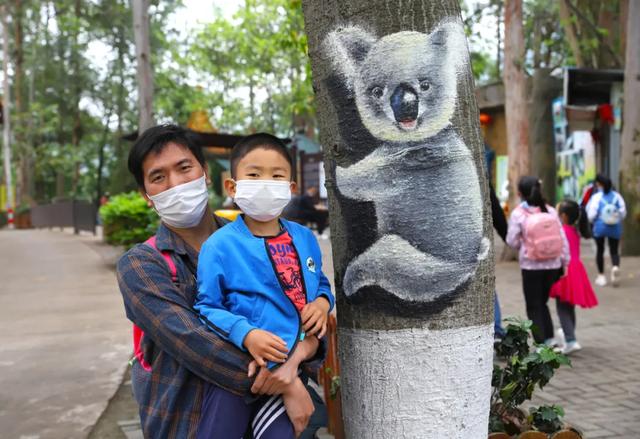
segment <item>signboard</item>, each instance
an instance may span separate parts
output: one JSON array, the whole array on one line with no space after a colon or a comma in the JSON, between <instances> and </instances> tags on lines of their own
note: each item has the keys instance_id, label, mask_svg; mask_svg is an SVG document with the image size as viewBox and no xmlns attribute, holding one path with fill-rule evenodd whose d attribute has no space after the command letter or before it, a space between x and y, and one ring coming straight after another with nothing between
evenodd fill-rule
<instances>
[{"instance_id":1,"label":"signboard","mask_svg":"<svg viewBox=\"0 0 640 439\"><path fill-rule=\"evenodd\" d=\"M585 186L595 178L596 171L595 145L590 131L574 131L563 146L561 150L557 151L556 159L557 169L556 173L557 177L556 198L560 200L567 198L575 200L579 200Z\"/></svg>"}]
</instances>

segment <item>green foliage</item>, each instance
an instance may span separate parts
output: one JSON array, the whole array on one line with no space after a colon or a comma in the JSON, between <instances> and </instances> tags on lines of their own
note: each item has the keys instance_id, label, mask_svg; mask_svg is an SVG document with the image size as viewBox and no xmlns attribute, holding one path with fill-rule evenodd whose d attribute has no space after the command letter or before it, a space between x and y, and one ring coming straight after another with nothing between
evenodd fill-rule
<instances>
[{"instance_id":1,"label":"green foliage","mask_svg":"<svg viewBox=\"0 0 640 439\"><path fill-rule=\"evenodd\" d=\"M122 245L128 248L147 239L155 233L159 223L158 217L154 210L148 207L147 203L138 192L132 191L132 192L120 194L112 197L108 203L101 207L99 212L103 222L105 241L113 245Z\"/></svg>"},{"instance_id":2,"label":"green foliage","mask_svg":"<svg viewBox=\"0 0 640 439\"><path fill-rule=\"evenodd\" d=\"M206 109L213 117L215 127L221 131L243 133L254 131L269 131L281 135L291 135L294 117L313 119L314 106L310 67L307 55L307 41L300 1L282 0L244 0L229 19L216 10L214 19L188 37L187 41L176 41L170 51L170 61L156 69L156 107L161 118L172 119L184 124L192 111Z\"/></svg>"},{"instance_id":3,"label":"green foliage","mask_svg":"<svg viewBox=\"0 0 640 439\"><path fill-rule=\"evenodd\" d=\"M529 422L536 430L547 433L553 433L558 431L563 428L563 423L562 419L564 416L564 411L561 406L554 405L549 406L531 407L528 419Z\"/></svg>"},{"instance_id":4,"label":"green foliage","mask_svg":"<svg viewBox=\"0 0 640 439\"><path fill-rule=\"evenodd\" d=\"M0 211L0 228L4 227L8 222L7 213L4 211Z\"/></svg>"},{"instance_id":5,"label":"green foliage","mask_svg":"<svg viewBox=\"0 0 640 439\"><path fill-rule=\"evenodd\" d=\"M491 432L502 431L512 434L522 431L526 423L526 418L518 407L527 400L531 399L535 388L542 389L550 380L558 368L564 365L570 365L570 360L564 355L554 351L551 347L544 345L536 345L534 351L530 352L529 333L532 327L532 321L515 318L507 319L506 335L496 347L497 354L505 359L505 365L494 364L492 379L492 388L491 407L489 427Z\"/></svg>"}]
</instances>

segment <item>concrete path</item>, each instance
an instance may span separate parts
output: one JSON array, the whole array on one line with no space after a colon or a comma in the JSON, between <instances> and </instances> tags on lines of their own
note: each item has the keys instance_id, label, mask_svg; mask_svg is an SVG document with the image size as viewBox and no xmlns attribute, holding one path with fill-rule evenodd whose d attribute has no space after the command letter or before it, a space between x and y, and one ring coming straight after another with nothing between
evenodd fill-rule
<instances>
[{"instance_id":1,"label":"concrete path","mask_svg":"<svg viewBox=\"0 0 640 439\"><path fill-rule=\"evenodd\" d=\"M84 438L102 412L120 384L131 349L130 334L131 328L124 316L122 301L113 271L96 251L97 241L93 236L77 236L57 231L5 231L0 231L0 437L13 439Z\"/></svg>"},{"instance_id":2,"label":"concrete path","mask_svg":"<svg viewBox=\"0 0 640 439\"><path fill-rule=\"evenodd\" d=\"M571 355L572 367L559 370L548 386L542 391L536 390L533 405L549 404L559 404L565 409L567 421L580 428L588 439L603 438L640 438L640 342L640 258L623 258L621 265L623 278L619 287L594 287L600 302L598 307L586 310L577 307L577 324L576 335L584 349ZM520 273L517 262L497 263L496 272L496 283L504 317L509 315L526 316ZM593 281L596 273L594 250L591 241L583 241L582 250L583 262ZM552 315L556 329L560 327L555 309L555 303L550 302ZM610 260L607 255L606 267L610 269Z\"/></svg>"}]
</instances>

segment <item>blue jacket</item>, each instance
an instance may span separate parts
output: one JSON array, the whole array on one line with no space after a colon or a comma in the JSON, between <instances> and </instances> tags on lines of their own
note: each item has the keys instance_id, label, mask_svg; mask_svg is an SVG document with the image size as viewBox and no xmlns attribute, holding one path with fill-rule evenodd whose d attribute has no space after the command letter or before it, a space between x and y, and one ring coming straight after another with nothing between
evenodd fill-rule
<instances>
[{"instance_id":1,"label":"blue jacket","mask_svg":"<svg viewBox=\"0 0 640 439\"><path fill-rule=\"evenodd\" d=\"M241 215L234 222L224 227L207 239L200 252L198 263L198 292L195 308L208 327L244 351L243 341L250 330L259 328L280 336L286 343L291 355L301 335L302 325L298 311L283 291L269 255L265 238L255 237L247 227ZM333 309L334 301L328 280L322 271L322 257L317 241L309 228L281 219L281 224L289 233L299 257L307 303L311 302L320 296L326 297Z\"/></svg>"}]
</instances>

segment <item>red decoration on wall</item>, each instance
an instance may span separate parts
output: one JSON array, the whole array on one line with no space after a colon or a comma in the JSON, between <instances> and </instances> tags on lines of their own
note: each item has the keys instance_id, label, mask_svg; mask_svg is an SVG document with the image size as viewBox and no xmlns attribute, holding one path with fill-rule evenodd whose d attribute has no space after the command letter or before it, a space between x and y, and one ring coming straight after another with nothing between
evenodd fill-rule
<instances>
[{"instance_id":1,"label":"red decoration on wall","mask_svg":"<svg viewBox=\"0 0 640 439\"><path fill-rule=\"evenodd\" d=\"M492 121L492 117L488 114L484 113L480 113L480 121L481 125L489 125Z\"/></svg>"},{"instance_id":2,"label":"red decoration on wall","mask_svg":"<svg viewBox=\"0 0 640 439\"><path fill-rule=\"evenodd\" d=\"M611 104L601 104L598 108L598 116L602 122L610 124L614 124L614 119L613 108Z\"/></svg>"}]
</instances>

